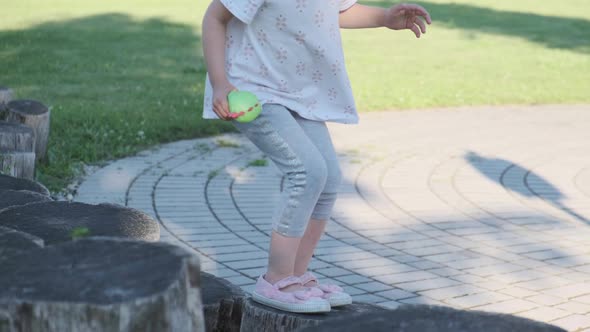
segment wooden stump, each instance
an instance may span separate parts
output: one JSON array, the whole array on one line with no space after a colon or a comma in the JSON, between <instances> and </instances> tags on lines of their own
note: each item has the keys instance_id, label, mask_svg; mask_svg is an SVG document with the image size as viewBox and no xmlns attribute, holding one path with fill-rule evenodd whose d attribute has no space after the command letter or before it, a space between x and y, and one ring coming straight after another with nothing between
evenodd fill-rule
<instances>
[{"instance_id":1,"label":"wooden stump","mask_svg":"<svg viewBox=\"0 0 590 332\"><path fill-rule=\"evenodd\" d=\"M7 190L26 190L36 192L42 194L46 196L50 196L50 193L48 189L40 183L38 182L26 179L18 178L12 176L4 175L0 175L0 189Z\"/></svg>"},{"instance_id":2,"label":"wooden stump","mask_svg":"<svg viewBox=\"0 0 590 332\"><path fill-rule=\"evenodd\" d=\"M33 129L27 126L22 124L0 121L0 169L2 173L21 178L33 179L35 171L35 135Z\"/></svg>"},{"instance_id":3,"label":"wooden stump","mask_svg":"<svg viewBox=\"0 0 590 332\"><path fill-rule=\"evenodd\" d=\"M287 332L296 331L297 329L309 326L316 326L325 321L332 320L341 317L347 317L354 314L360 314L370 312L387 312L389 309L371 304L359 302L354 302L349 305L334 307L330 312L324 313L304 314L287 312L260 304L248 297L244 304L241 328L241 332L248 332L252 331L263 332Z\"/></svg>"},{"instance_id":4,"label":"wooden stump","mask_svg":"<svg viewBox=\"0 0 590 332\"><path fill-rule=\"evenodd\" d=\"M102 204L94 205L77 202L51 201L52 202L33 203L18 207L12 207L0 211L0 225L11 228L40 237L49 245L72 240L72 231L76 228L87 228L90 236L108 236L125 237L134 239L154 242L159 240L160 234L158 223L146 214L138 210L112 204Z\"/></svg>"},{"instance_id":5,"label":"wooden stump","mask_svg":"<svg viewBox=\"0 0 590 332\"><path fill-rule=\"evenodd\" d=\"M40 102L32 100L13 100L7 104L7 121L25 124L33 129L35 134L35 152L37 160L43 159L46 155L47 145L49 135L50 115L50 110Z\"/></svg>"},{"instance_id":6,"label":"wooden stump","mask_svg":"<svg viewBox=\"0 0 590 332\"><path fill-rule=\"evenodd\" d=\"M4 119L2 118L6 115L2 114L5 110L6 105L12 100L13 96L13 91L9 88L1 86L0 87L0 118Z\"/></svg>"},{"instance_id":7,"label":"wooden stump","mask_svg":"<svg viewBox=\"0 0 590 332\"><path fill-rule=\"evenodd\" d=\"M0 260L5 259L21 252L39 248L44 246L43 240L35 236L8 228L0 226ZM0 265L2 264L0 261ZM0 270L2 270L1 266Z\"/></svg>"},{"instance_id":8,"label":"wooden stump","mask_svg":"<svg viewBox=\"0 0 590 332\"><path fill-rule=\"evenodd\" d=\"M567 332L555 326L511 315L470 310L470 311L459 310L447 307L423 305L402 305L396 309L385 312L371 312L364 314L351 316L323 323L316 326L303 328L296 332L355 332L359 331L386 332L468 332L474 331L483 332L505 332L509 331L528 332Z\"/></svg>"},{"instance_id":9,"label":"wooden stump","mask_svg":"<svg viewBox=\"0 0 590 332\"><path fill-rule=\"evenodd\" d=\"M0 150L16 151L21 152L35 152L35 135L33 129L29 126L17 123L4 121L0 121Z\"/></svg>"},{"instance_id":10,"label":"wooden stump","mask_svg":"<svg viewBox=\"0 0 590 332\"><path fill-rule=\"evenodd\" d=\"M211 332L239 332L241 324L243 303L246 295L239 286L233 284L226 280L205 272L201 272L201 287L203 307L204 309L206 331Z\"/></svg>"},{"instance_id":11,"label":"wooden stump","mask_svg":"<svg viewBox=\"0 0 590 332\"><path fill-rule=\"evenodd\" d=\"M24 190L4 190L0 189L0 210L10 207L16 206L20 206L32 203L44 202L53 201L50 197L35 192Z\"/></svg>"},{"instance_id":12,"label":"wooden stump","mask_svg":"<svg viewBox=\"0 0 590 332\"><path fill-rule=\"evenodd\" d=\"M0 277L0 328L4 327L3 331L26 331L63 332L67 331L126 332L152 331L165 332L205 332L200 289L200 268L198 256L180 247L161 242L157 243L110 237L90 237L21 253L2 261Z\"/></svg>"},{"instance_id":13,"label":"wooden stump","mask_svg":"<svg viewBox=\"0 0 590 332\"><path fill-rule=\"evenodd\" d=\"M0 168L4 174L11 175L11 176L33 180L35 175L35 153L31 152L25 152L3 151L0 150Z\"/></svg>"}]
</instances>

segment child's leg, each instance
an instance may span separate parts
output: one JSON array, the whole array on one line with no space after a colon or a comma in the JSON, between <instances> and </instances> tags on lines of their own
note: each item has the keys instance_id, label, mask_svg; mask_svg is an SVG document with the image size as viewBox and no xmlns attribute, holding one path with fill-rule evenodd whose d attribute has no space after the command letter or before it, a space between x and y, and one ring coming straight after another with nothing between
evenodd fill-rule
<instances>
[{"instance_id":1,"label":"child's leg","mask_svg":"<svg viewBox=\"0 0 590 332\"><path fill-rule=\"evenodd\" d=\"M298 248L294 271L296 276L302 275L307 269L315 248L323 233L328 220L331 215L341 181L342 176L337 155L334 148L329 132L325 123L318 121L312 121L295 115L296 120L320 152L325 160L328 172L327 176L326 183L315 206L309 223Z\"/></svg>"},{"instance_id":2,"label":"child's leg","mask_svg":"<svg viewBox=\"0 0 590 332\"><path fill-rule=\"evenodd\" d=\"M293 113L280 105L270 104L265 104L260 117L248 123L231 122L263 152L268 156L285 175L287 180L279 202L274 212L272 225L273 231L271 237L268 269L265 279L272 283L290 275L294 275L294 269L297 249L319 197L326 183L327 169L323 157L314 144L294 118Z\"/></svg>"}]
</instances>

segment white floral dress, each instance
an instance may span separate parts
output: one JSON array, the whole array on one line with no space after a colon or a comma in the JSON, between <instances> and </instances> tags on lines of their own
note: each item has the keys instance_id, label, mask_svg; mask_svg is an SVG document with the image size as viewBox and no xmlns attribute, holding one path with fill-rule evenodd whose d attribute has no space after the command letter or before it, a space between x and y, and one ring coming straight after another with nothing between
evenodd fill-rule
<instances>
[{"instance_id":1,"label":"white floral dress","mask_svg":"<svg viewBox=\"0 0 590 332\"><path fill-rule=\"evenodd\" d=\"M339 13L355 4L356 0L220 0L235 17L228 23L226 37L226 73L229 81L238 89L249 91L257 95L262 104L269 103L280 104L309 120L328 121L355 125L359 120L349 79L346 71L339 26ZM203 119L218 119L212 108L212 88L207 74L205 90Z\"/></svg>"}]
</instances>

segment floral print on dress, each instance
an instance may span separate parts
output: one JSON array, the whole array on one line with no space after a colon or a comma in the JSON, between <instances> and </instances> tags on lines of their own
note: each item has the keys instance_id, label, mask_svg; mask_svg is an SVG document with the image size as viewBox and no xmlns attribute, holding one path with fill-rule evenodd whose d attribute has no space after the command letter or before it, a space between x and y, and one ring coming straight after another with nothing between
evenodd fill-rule
<instances>
[{"instance_id":1,"label":"floral print on dress","mask_svg":"<svg viewBox=\"0 0 590 332\"><path fill-rule=\"evenodd\" d=\"M320 83L318 82L322 81L323 75L321 71L319 70L315 70L312 74L312 80L316 83Z\"/></svg>"},{"instance_id":2,"label":"floral print on dress","mask_svg":"<svg viewBox=\"0 0 590 332\"><path fill-rule=\"evenodd\" d=\"M335 62L331 64L331 70L334 76L335 76L340 72L341 68L340 62L337 59Z\"/></svg>"},{"instance_id":3,"label":"floral print on dress","mask_svg":"<svg viewBox=\"0 0 590 332\"><path fill-rule=\"evenodd\" d=\"M257 11L260 6L258 3L259 1L252 0L248 0L248 3L246 7L246 12L247 10L248 15L253 17Z\"/></svg>"},{"instance_id":4,"label":"floral print on dress","mask_svg":"<svg viewBox=\"0 0 590 332\"><path fill-rule=\"evenodd\" d=\"M269 76L269 72L267 66L263 64L261 64L259 68L259 74L261 77L268 78Z\"/></svg>"},{"instance_id":5,"label":"floral print on dress","mask_svg":"<svg viewBox=\"0 0 590 332\"><path fill-rule=\"evenodd\" d=\"M280 91L289 92L288 84L286 80L282 79L281 80L279 83L278 88Z\"/></svg>"},{"instance_id":6,"label":"floral print on dress","mask_svg":"<svg viewBox=\"0 0 590 332\"><path fill-rule=\"evenodd\" d=\"M257 33L256 34L258 42L263 46L267 43L268 43L267 36L267 34L262 29L258 29Z\"/></svg>"},{"instance_id":7,"label":"floral print on dress","mask_svg":"<svg viewBox=\"0 0 590 332\"><path fill-rule=\"evenodd\" d=\"M282 31L282 30L286 29L287 26L286 19L283 15L278 15L280 16L276 17L276 28Z\"/></svg>"},{"instance_id":8,"label":"floral print on dress","mask_svg":"<svg viewBox=\"0 0 590 332\"><path fill-rule=\"evenodd\" d=\"M280 50L277 50L275 55L277 60L282 64L287 60L287 50L283 47L282 46L278 49Z\"/></svg>"},{"instance_id":9,"label":"floral print on dress","mask_svg":"<svg viewBox=\"0 0 590 332\"><path fill-rule=\"evenodd\" d=\"M296 74L299 76L303 76L305 74L306 68L306 64L304 63L305 62L299 61L296 66Z\"/></svg>"},{"instance_id":10,"label":"floral print on dress","mask_svg":"<svg viewBox=\"0 0 590 332\"><path fill-rule=\"evenodd\" d=\"M244 48L242 53L243 57L247 60L254 56L254 49L252 45L253 44L248 43Z\"/></svg>"},{"instance_id":11,"label":"floral print on dress","mask_svg":"<svg viewBox=\"0 0 590 332\"><path fill-rule=\"evenodd\" d=\"M337 93L336 89L332 88L331 87L328 91L328 95L329 99L333 101L334 100L336 99Z\"/></svg>"},{"instance_id":12,"label":"floral print on dress","mask_svg":"<svg viewBox=\"0 0 590 332\"><path fill-rule=\"evenodd\" d=\"M317 46L314 50L314 55L316 58L323 59L325 56L326 51L325 47L321 46Z\"/></svg>"},{"instance_id":13,"label":"floral print on dress","mask_svg":"<svg viewBox=\"0 0 590 332\"><path fill-rule=\"evenodd\" d=\"M298 44L303 45L305 42L305 33L304 33L300 30L296 33L295 37L295 41L296 40Z\"/></svg>"},{"instance_id":14,"label":"floral print on dress","mask_svg":"<svg viewBox=\"0 0 590 332\"><path fill-rule=\"evenodd\" d=\"M234 44L234 42L233 35L229 35L227 36L226 37L226 41L225 45L226 49L230 49Z\"/></svg>"},{"instance_id":15,"label":"floral print on dress","mask_svg":"<svg viewBox=\"0 0 590 332\"><path fill-rule=\"evenodd\" d=\"M316 26L321 27L324 22L324 13L320 10L318 10L315 14L314 19L315 17L315 22Z\"/></svg>"},{"instance_id":16,"label":"floral print on dress","mask_svg":"<svg viewBox=\"0 0 590 332\"><path fill-rule=\"evenodd\" d=\"M339 27L335 25L331 25L329 29L329 33L331 38L336 38Z\"/></svg>"},{"instance_id":17,"label":"floral print on dress","mask_svg":"<svg viewBox=\"0 0 590 332\"><path fill-rule=\"evenodd\" d=\"M226 50L226 60L225 67L229 79L238 89L251 91L257 95L262 104L271 103L280 104L311 120L357 123L358 118L347 72L344 65L339 24L339 11L347 8L354 4L355 0L220 0L242 24L228 24L225 42ZM212 109L212 85L207 77L203 118L219 118Z\"/></svg>"},{"instance_id":18,"label":"floral print on dress","mask_svg":"<svg viewBox=\"0 0 590 332\"><path fill-rule=\"evenodd\" d=\"M307 5L307 0L296 0L296 8L299 12L303 12Z\"/></svg>"}]
</instances>

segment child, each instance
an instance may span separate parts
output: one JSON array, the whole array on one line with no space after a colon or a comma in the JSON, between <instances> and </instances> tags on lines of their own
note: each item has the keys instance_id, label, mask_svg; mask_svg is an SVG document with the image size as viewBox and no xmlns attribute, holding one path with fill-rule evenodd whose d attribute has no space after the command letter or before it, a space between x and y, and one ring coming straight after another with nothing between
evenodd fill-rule
<instances>
[{"instance_id":1,"label":"child","mask_svg":"<svg viewBox=\"0 0 590 332\"><path fill-rule=\"evenodd\" d=\"M294 312L327 312L332 307L352 303L351 297L338 285L320 283L307 268L333 208L341 178L338 160L325 121L352 124L358 123L358 117L345 66L339 28L358 28L385 27L396 30L411 29L418 38L427 31L424 21L432 23L428 12L420 6L411 4L399 4L387 9L358 4L355 0L213 0L204 16L202 39L204 55L208 71L205 93L203 118L228 120L274 162L287 179L280 201L273 215L268 268L258 279L252 295L253 300L282 310ZM259 117L248 123L236 122L228 109L227 94L236 89L250 91L259 98L263 108Z\"/></svg>"}]
</instances>

